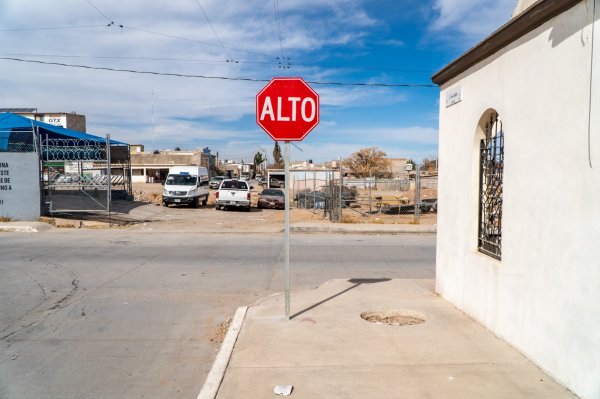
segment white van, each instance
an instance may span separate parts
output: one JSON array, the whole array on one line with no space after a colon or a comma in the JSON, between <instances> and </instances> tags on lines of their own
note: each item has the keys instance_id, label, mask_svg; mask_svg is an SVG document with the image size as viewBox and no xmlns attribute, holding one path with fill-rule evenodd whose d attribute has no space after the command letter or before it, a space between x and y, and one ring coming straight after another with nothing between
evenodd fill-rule
<instances>
[{"instance_id":1,"label":"white van","mask_svg":"<svg viewBox=\"0 0 600 399\"><path fill-rule=\"evenodd\" d=\"M207 204L209 193L209 189L208 185L209 181L207 168L196 166L179 166L170 168L164 187L162 199L162 204L166 207L170 204L189 204L194 207L198 207L201 201L203 205Z\"/></svg>"}]
</instances>

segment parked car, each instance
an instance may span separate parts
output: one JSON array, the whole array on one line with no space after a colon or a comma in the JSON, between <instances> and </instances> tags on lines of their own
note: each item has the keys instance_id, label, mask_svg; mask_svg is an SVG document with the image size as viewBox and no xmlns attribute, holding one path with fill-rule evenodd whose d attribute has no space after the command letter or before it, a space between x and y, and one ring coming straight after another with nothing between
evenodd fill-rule
<instances>
[{"instance_id":1,"label":"parked car","mask_svg":"<svg viewBox=\"0 0 600 399\"><path fill-rule=\"evenodd\" d=\"M259 193L258 208L264 208L285 209L285 195L282 189L268 189L268 188Z\"/></svg>"},{"instance_id":2,"label":"parked car","mask_svg":"<svg viewBox=\"0 0 600 399\"><path fill-rule=\"evenodd\" d=\"M209 188L212 189L218 189L221 183L225 178L225 176L215 176L213 177L212 177L209 183Z\"/></svg>"},{"instance_id":3,"label":"parked car","mask_svg":"<svg viewBox=\"0 0 600 399\"><path fill-rule=\"evenodd\" d=\"M248 182L235 179L224 179L215 195L216 197L216 202L215 209L219 210L219 209L227 207L242 207L245 211L250 211L251 203L251 190L254 188L248 184Z\"/></svg>"},{"instance_id":4,"label":"parked car","mask_svg":"<svg viewBox=\"0 0 600 399\"><path fill-rule=\"evenodd\" d=\"M272 188L284 188L285 186L284 182L279 180L275 178L271 178L270 181L269 187Z\"/></svg>"}]
</instances>

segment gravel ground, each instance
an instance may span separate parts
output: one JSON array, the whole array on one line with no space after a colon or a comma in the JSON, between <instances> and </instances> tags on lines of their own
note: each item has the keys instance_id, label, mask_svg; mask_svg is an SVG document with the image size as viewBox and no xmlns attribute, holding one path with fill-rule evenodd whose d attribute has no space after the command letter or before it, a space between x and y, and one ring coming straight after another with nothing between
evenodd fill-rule
<instances>
[{"instance_id":1,"label":"gravel ground","mask_svg":"<svg viewBox=\"0 0 600 399\"><path fill-rule=\"evenodd\" d=\"M133 187L136 199L142 206L131 211L130 215L139 220L161 222L199 224L225 224L233 227L243 224L284 224L284 212L280 210L262 209L256 208L258 193L263 189L256 184L253 190L252 200L253 207L250 213L234 210L218 211L214 209L216 190L210 190L208 205L197 209L193 209L186 206L172 206L165 208L161 206L162 185L156 184L136 183ZM403 224L414 224L414 214L389 215L378 213L374 201L371 207L372 213L368 214L369 206L365 203L359 206L355 205L350 209L345 209L343 213L343 223ZM292 208L290 217L291 223L302 222L329 222L322 210L316 210ZM421 214L420 224L432 225L437 223L437 215L433 213ZM435 192L431 190L423 190L421 198L435 198ZM381 192L376 194L391 198L398 195L398 193L390 192ZM409 198L415 195L411 191L400 195ZM155 208L143 205L146 203L154 204Z\"/></svg>"}]
</instances>

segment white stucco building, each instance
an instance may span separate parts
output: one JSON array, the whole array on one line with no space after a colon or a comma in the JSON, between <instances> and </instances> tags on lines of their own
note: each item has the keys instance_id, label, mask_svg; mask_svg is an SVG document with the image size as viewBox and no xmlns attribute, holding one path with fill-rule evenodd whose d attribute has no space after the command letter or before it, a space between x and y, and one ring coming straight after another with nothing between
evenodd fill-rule
<instances>
[{"instance_id":1,"label":"white stucco building","mask_svg":"<svg viewBox=\"0 0 600 399\"><path fill-rule=\"evenodd\" d=\"M440 86L439 199L437 256L437 292L512 345L573 392L585 399L600 399L600 25L600 0L524 0L518 2L513 19L471 50L434 75L433 81Z\"/></svg>"}]
</instances>

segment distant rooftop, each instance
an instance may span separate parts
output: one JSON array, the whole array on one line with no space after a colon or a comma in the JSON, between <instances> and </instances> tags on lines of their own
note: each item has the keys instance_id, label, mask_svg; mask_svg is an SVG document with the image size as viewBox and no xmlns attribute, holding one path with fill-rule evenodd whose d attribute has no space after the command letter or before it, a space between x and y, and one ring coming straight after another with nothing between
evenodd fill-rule
<instances>
[{"instance_id":1,"label":"distant rooftop","mask_svg":"<svg viewBox=\"0 0 600 399\"><path fill-rule=\"evenodd\" d=\"M0 112L19 113L37 113L37 108L0 108Z\"/></svg>"}]
</instances>

